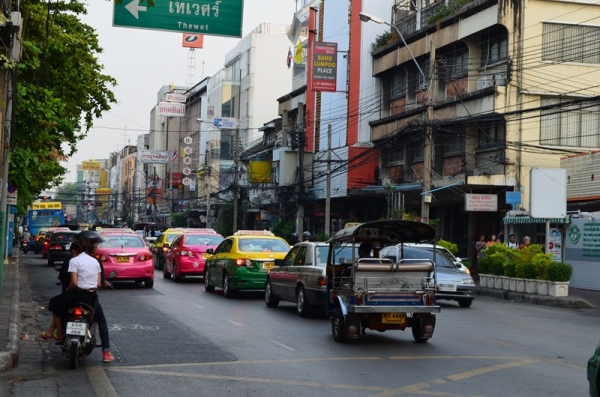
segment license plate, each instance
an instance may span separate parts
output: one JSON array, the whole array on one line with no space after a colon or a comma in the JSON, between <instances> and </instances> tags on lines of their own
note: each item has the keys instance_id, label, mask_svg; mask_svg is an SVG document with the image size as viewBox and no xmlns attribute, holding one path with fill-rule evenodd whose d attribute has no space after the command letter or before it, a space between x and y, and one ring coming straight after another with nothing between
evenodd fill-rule
<instances>
[{"instance_id":1,"label":"license plate","mask_svg":"<svg viewBox=\"0 0 600 397\"><path fill-rule=\"evenodd\" d=\"M87 324L85 323L68 322L67 324L66 333L67 335L71 335L84 336L87 330Z\"/></svg>"},{"instance_id":2,"label":"license plate","mask_svg":"<svg viewBox=\"0 0 600 397\"><path fill-rule=\"evenodd\" d=\"M382 323L385 324L404 324L406 321L406 314L404 313L382 313Z\"/></svg>"},{"instance_id":3,"label":"license plate","mask_svg":"<svg viewBox=\"0 0 600 397\"><path fill-rule=\"evenodd\" d=\"M71 245L72 244L66 244L65 246L65 250L69 250Z\"/></svg>"},{"instance_id":4,"label":"license plate","mask_svg":"<svg viewBox=\"0 0 600 397\"><path fill-rule=\"evenodd\" d=\"M456 284L438 284L438 289L439 291L450 292L455 292L457 291L457 287Z\"/></svg>"},{"instance_id":5,"label":"license plate","mask_svg":"<svg viewBox=\"0 0 600 397\"><path fill-rule=\"evenodd\" d=\"M129 263L129 257L126 257L118 256L116 262L119 263Z\"/></svg>"},{"instance_id":6,"label":"license plate","mask_svg":"<svg viewBox=\"0 0 600 397\"><path fill-rule=\"evenodd\" d=\"M275 266L274 262L266 262L264 263L263 264L263 269L270 269L274 267Z\"/></svg>"}]
</instances>

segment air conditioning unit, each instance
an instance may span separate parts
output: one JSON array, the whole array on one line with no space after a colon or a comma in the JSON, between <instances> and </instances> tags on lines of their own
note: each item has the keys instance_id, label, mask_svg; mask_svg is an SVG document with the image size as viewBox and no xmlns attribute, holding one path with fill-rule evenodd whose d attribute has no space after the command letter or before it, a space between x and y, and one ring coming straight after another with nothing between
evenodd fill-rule
<instances>
[{"instance_id":1,"label":"air conditioning unit","mask_svg":"<svg viewBox=\"0 0 600 397\"><path fill-rule=\"evenodd\" d=\"M492 77L493 76L486 76L479 78L477 81L477 89L480 90L490 87L492 87L494 84Z\"/></svg>"},{"instance_id":2,"label":"air conditioning unit","mask_svg":"<svg viewBox=\"0 0 600 397\"><path fill-rule=\"evenodd\" d=\"M493 75L493 85L496 86L505 86L507 83L506 73L497 73Z\"/></svg>"},{"instance_id":3,"label":"air conditioning unit","mask_svg":"<svg viewBox=\"0 0 600 397\"><path fill-rule=\"evenodd\" d=\"M473 171L473 176L482 176L484 175L484 171L482 169L478 168L474 168Z\"/></svg>"}]
</instances>

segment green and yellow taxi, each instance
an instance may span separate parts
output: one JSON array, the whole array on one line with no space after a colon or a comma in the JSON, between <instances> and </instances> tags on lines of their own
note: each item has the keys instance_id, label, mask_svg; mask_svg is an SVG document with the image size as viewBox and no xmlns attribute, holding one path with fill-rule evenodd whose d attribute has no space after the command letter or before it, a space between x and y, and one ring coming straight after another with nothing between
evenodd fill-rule
<instances>
[{"instance_id":1,"label":"green and yellow taxi","mask_svg":"<svg viewBox=\"0 0 600 397\"><path fill-rule=\"evenodd\" d=\"M264 289L268 270L275 266L275 260L284 258L291 248L283 238L277 237L270 231L241 230L223 240L215 250L208 249L206 253L213 254L206 259L204 274L204 283L206 292L212 292L217 287L223 289L225 297L232 298L238 290Z\"/></svg>"},{"instance_id":2,"label":"green and yellow taxi","mask_svg":"<svg viewBox=\"0 0 600 397\"><path fill-rule=\"evenodd\" d=\"M151 247L151 251L153 255L153 264L155 269L162 270L164 265L164 255L166 251L168 251L173 241L188 228L169 228L164 231L161 235L157 237L154 243Z\"/></svg>"},{"instance_id":3,"label":"green and yellow taxi","mask_svg":"<svg viewBox=\"0 0 600 397\"><path fill-rule=\"evenodd\" d=\"M35 237L34 252L35 253L37 254L42 252L46 233L50 229L48 228L40 228L37 233Z\"/></svg>"}]
</instances>

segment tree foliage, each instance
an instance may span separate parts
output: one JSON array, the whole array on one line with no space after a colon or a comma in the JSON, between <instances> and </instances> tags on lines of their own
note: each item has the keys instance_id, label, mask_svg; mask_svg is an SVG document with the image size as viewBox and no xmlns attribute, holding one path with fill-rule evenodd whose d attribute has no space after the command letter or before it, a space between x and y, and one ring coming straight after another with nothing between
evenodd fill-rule
<instances>
[{"instance_id":1,"label":"tree foliage","mask_svg":"<svg viewBox=\"0 0 600 397\"><path fill-rule=\"evenodd\" d=\"M78 16L87 14L84 1L80 0L60 0L48 3L38 0L21 0L21 9L23 20L23 48L22 57L16 68L15 126L16 130L12 138L9 177L11 184L19 189L18 213L24 213L27 207L40 192L49 188L59 186L67 170L60 164L77 151L77 143L86 137L93 124L93 120L109 109L116 99L111 89L117 84L113 78L102 73L103 67L97 56L103 51L93 28L81 22Z\"/></svg>"}]
</instances>

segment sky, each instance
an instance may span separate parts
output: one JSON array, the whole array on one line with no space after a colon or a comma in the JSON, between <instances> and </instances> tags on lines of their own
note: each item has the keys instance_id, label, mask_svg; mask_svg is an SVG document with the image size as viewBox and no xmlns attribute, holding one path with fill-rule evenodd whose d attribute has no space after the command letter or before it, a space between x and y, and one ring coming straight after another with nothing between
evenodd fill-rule
<instances>
[{"instance_id":1,"label":"sky","mask_svg":"<svg viewBox=\"0 0 600 397\"><path fill-rule=\"evenodd\" d=\"M87 160L108 158L110 153L120 149L127 144L135 145L137 136L149 132L150 111L156 104L157 94L161 87L173 83L177 86L185 86L188 72L188 59L190 50L181 46L182 33L116 27L112 27L113 1L101 0L87 0L88 15L82 17L82 21L95 29L104 52L99 55L99 63L104 66L103 73L117 79L117 86L113 88L118 102L100 118L96 120L87 137L78 143L76 152L64 166L68 169L64 182L76 182L76 165ZM243 38L261 23L291 24L296 7L296 0L244 0L244 11L242 33ZM240 38L204 36L204 49L195 49L195 84L205 77L211 76L223 68L225 54L239 42ZM273 54L274 58L286 62L287 54ZM123 0L126 4L132 0Z\"/></svg>"}]
</instances>

